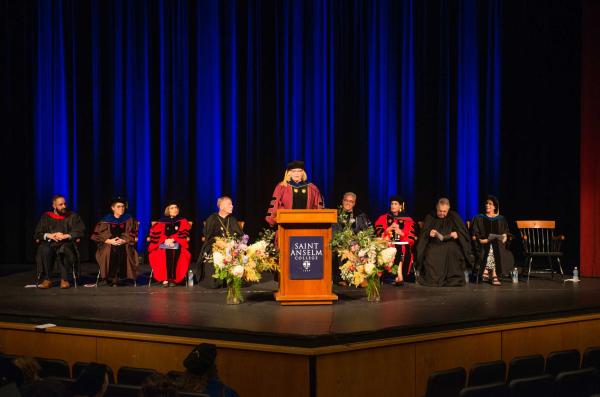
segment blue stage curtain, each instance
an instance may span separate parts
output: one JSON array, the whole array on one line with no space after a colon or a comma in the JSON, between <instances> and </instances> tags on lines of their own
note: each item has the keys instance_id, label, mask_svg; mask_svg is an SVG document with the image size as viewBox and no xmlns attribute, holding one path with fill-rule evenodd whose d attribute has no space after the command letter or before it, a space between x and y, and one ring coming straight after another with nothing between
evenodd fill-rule
<instances>
[{"instance_id":1,"label":"blue stage curtain","mask_svg":"<svg viewBox=\"0 0 600 397\"><path fill-rule=\"evenodd\" d=\"M90 228L98 217L108 211L107 201L115 193L128 197L131 212L142 222L142 238L151 220L161 215L165 199L179 199L184 215L199 222L215 210L217 196L232 195L238 216L246 220L251 232L260 230L273 187L281 178L288 160L305 160L309 179L320 187L329 208L338 204L342 193L349 190L359 193L359 206L373 216L387 210L389 195L400 194L407 198L409 211L420 219L442 193L450 197L462 216L471 217L479 210L481 196L488 192L499 193L500 159L501 17L500 0L428 0L278 1L223 1L151 0L103 1L39 0L34 18L36 29L33 120L33 150L36 214L47 208L50 195L59 192L66 195L72 206L82 214Z\"/></svg>"}]
</instances>

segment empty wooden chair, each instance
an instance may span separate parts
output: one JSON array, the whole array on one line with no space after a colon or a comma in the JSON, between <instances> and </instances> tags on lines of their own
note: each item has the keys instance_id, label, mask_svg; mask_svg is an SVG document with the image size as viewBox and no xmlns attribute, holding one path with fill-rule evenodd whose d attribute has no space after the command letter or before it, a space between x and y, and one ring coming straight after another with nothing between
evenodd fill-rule
<instances>
[{"instance_id":1,"label":"empty wooden chair","mask_svg":"<svg viewBox=\"0 0 600 397\"><path fill-rule=\"evenodd\" d=\"M565 239L565 235L557 235L555 221L551 220L518 220L517 225L522 239L525 258L528 269L527 281L529 278L533 262L535 258L546 258L548 262L550 272L554 277L554 260L558 265L561 275L564 275L560 259L563 255L562 250L562 244Z\"/></svg>"}]
</instances>

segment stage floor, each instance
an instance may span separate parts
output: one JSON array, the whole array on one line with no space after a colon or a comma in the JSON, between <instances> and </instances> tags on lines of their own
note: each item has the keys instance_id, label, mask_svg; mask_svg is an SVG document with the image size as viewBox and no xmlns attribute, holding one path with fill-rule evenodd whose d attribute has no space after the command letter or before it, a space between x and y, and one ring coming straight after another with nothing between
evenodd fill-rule
<instances>
[{"instance_id":1,"label":"stage floor","mask_svg":"<svg viewBox=\"0 0 600 397\"><path fill-rule=\"evenodd\" d=\"M38 324L49 323L70 327L137 332L302 347L319 347L385 338L567 316L600 312L600 279L583 279L580 284L564 283L557 275L553 281L548 274L532 277L528 285L525 281L515 284L505 281L501 287L494 287L488 284L472 284L459 288L434 288L408 283L401 287L383 285L381 303L367 303L364 289L334 287L334 292L339 295L339 301L330 306L282 306L274 301L273 294L278 288L275 282L268 280L244 289L246 303L231 306L225 304L226 289L217 290L194 287L161 288L158 284L150 287L144 284L114 288L103 286L96 288L79 287L62 290L56 287L48 290L23 287L32 283L33 275L32 271L0 276L0 321ZM84 265L84 274L93 275L94 265Z\"/></svg>"}]
</instances>

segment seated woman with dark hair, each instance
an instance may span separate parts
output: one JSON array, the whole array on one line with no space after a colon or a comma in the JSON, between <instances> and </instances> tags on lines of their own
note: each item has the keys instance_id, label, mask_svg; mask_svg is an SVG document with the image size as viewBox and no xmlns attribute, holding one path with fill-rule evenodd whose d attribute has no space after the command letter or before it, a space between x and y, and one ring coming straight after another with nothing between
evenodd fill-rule
<instances>
[{"instance_id":1,"label":"seated woman with dark hair","mask_svg":"<svg viewBox=\"0 0 600 397\"><path fill-rule=\"evenodd\" d=\"M483 281L491 281L491 284L497 286L501 285L498 275L508 274L514 265L514 258L511 252L507 249L506 244L508 237L510 233L507 221L499 212L499 201L495 196L489 195L486 199L484 205L484 213L475 216L472 222L472 233L476 240L477 253L476 257L480 268L484 267L482 278Z\"/></svg>"},{"instance_id":2,"label":"seated woman with dark hair","mask_svg":"<svg viewBox=\"0 0 600 397\"><path fill-rule=\"evenodd\" d=\"M188 239L191 226L187 219L181 216L178 204L173 201L166 203L164 215L161 219L152 225L149 238L150 242L148 249L150 265L153 271L153 278L162 283L164 287L172 287L181 282L185 277L189 267L191 257Z\"/></svg>"},{"instance_id":3,"label":"seated woman with dark hair","mask_svg":"<svg viewBox=\"0 0 600 397\"><path fill-rule=\"evenodd\" d=\"M235 391L221 382L218 378L215 362L217 352L215 344L202 343L194 348L183 362L186 371L180 381L179 392L203 393L211 397L240 397Z\"/></svg>"}]
</instances>

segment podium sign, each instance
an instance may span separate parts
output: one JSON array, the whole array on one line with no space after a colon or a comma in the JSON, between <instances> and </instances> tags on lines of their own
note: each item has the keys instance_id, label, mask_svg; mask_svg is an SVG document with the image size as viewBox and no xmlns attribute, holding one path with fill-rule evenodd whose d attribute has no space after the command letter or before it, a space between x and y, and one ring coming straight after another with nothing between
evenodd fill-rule
<instances>
[{"instance_id":1,"label":"podium sign","mask_svg":"<svg viewBox=\"0 0 600 397\"><path fill-rule=\"evenodd\" d=\"M323 237L319 236L291 236L289 240L290 242L289 250L290 258L289 256L290 279L323 279L323 262L324 246Z\"/></svg>"},{"instance_id":2,"label":"podium sign","mask_svg":"<svg viewBox=\"0 0 600 397\"><path fill-rule=\"evenodd\" d=\"M337 222L337 211L328 209L320 210L282 210L277 211L278 233L278 244L280 252L279 264L280 268L279 290L275 295L276 300L283 305L303 305L330 304L339 298L332 292L332 254L330 244L332 236L332 224Z\"/></svg>"}]
</instances>

